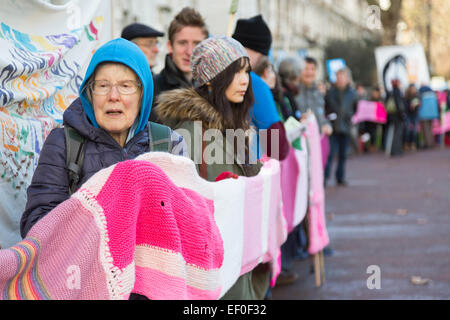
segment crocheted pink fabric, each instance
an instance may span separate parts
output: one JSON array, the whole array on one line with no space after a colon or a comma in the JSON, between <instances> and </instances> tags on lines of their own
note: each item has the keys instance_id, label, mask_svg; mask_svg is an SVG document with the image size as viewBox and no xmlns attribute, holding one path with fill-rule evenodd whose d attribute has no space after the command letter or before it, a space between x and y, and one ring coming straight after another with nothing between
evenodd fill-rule
<instances>
[{"instance_id":1,"label":"crocheted pink fabric","mask_svg":"<svg viewBox=\"0 0 450 320\"><path fill-rule=\"evenodd\" d=\"M262 262L276 262L279 255L279 246L286 240L286 226L281 210L280 168L278 161L272 160L266 163L258 176L250 178L228 179L217 182L209 182L199 178L192 160L163 153L151 152L131 161L122 162L100 171L90 179L68 200L61 204L42 219L30 230L27 238L9 249L0 250L0 299L127 299L132 291L154 299L218 299L232 286L239 276ZM274 274L277 274L276 263L272 263Z\"/></svg>"}]
</instances>

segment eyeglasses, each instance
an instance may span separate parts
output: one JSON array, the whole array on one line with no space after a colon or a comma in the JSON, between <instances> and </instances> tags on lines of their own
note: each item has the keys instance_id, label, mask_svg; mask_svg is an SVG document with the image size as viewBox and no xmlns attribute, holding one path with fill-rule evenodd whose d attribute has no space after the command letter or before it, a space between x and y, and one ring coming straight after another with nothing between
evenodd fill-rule
<instances>
[{"instance_id":1,"label":"eyeglasses","mask_svg":"<svg viewBox=\"0 0 450 320\"><path fill-rule=\"evenodd\" d=\"M144 40L135 43L139 46L142 46L151 49L155 47L158 47L156 48L160 49L161 45L159 41L157 40Z\"/></svg>"},{"instance_id":2,"label":"eyeglasses","mask_svg":"<svg viewBox=\"0 0 450 320\"><path fill-rule=\"evenodd\" d=\"M136 93L141 86L141 84L136 81L131 80L127 80L119 81L114 85L110 82L106 80L95 80L90 83L90 87L93 93L97 95L108 95L111 91L113 86L115 86L120 94L125 95L130 95Z\"/></svg>"}]
</instances>

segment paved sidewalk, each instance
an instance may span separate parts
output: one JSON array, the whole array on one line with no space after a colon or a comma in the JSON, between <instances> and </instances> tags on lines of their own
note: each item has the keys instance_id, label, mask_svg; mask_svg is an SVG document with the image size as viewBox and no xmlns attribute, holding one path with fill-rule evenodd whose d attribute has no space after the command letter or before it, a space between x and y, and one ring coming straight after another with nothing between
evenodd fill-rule
<instances>
[{"instance_id":1,"label":"paved sidewalk","mask_svg":"<svg viewBox=\"0 0 450 320\"><path fill-rule=\"evenodd\" d=\"M450 148L445 150L438 149L409 153L399 158L388 158L382 153L354 156L347 163L349 187L335 187L333 181L326 191L326 204L327 224L332 246L335 250L335 255L325 258L326 282L320 289L315 287L314 274L310 273L310 260L295 262L295 270L300 274L300 279L292 285L273 288L273 299L450 299ZM381 289L368 290L367 281L372 274L367 274L367 268L372 265L380 267L381 281ZM412 284L411 277L421 277L416 280L430 279L425 285Z\"/></svg>"}]
</instances>

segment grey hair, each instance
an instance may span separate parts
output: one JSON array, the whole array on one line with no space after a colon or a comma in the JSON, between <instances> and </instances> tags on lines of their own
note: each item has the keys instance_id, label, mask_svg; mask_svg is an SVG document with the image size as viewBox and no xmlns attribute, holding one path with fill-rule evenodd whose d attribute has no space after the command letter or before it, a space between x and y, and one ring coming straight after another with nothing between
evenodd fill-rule
<instances>
[{"instance_id":1,"label":"grey hair","mask_svg":"<svg viewBox=\"0 0 450 320\"><path fill-rule=\"evenodd\" d=\"M281 78L285 81L289 83L294 81L297 77L299 77L301 73L304 68L304 64L303 63L299 58L293 57L285 57L280 63L278 68L278 72Z\"/></svg>"},{"instance_id":2,"label":"grey hair","mask_svg":"<svg viewBox=\"0 0 450 320\"><path fill-rule=\"evenodd\" d=\"M338 70L337 69L336 76L339 73L343 72L346 73L348 79L350 84L353 85L353 80L352 73L349 67L345 66L346 67L343 67Z\"/></svg>"}]
</instances>

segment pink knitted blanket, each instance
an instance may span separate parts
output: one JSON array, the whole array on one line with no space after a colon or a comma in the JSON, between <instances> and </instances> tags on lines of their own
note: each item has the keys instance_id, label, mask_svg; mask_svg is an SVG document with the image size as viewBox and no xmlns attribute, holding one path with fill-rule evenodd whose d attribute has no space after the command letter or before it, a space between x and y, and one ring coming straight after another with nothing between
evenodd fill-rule
<instances>
[{"instance_id":1,"label":"pink knitted blanket","mask_svg":"<svg viewBox=\"0 0 450 320\"><path fill-rule=\"evenodd\" d=\"M278 162L272 160L266 163L258 176L251 178L230 179L217 182L207 182L198 176L193 162L188 159L163 153L149 153L131 161L122 162L98 172L68 200L61 204L36 224L25 239L9 249L0 250L0 299L127 299L131 292L142 294L152 299L216 299L221 297L233 284L240 275L255 267L259 262L276 262L279 247L286 239L286 224L281 212L280 168Z\"/></svg>"}]
</instances>

